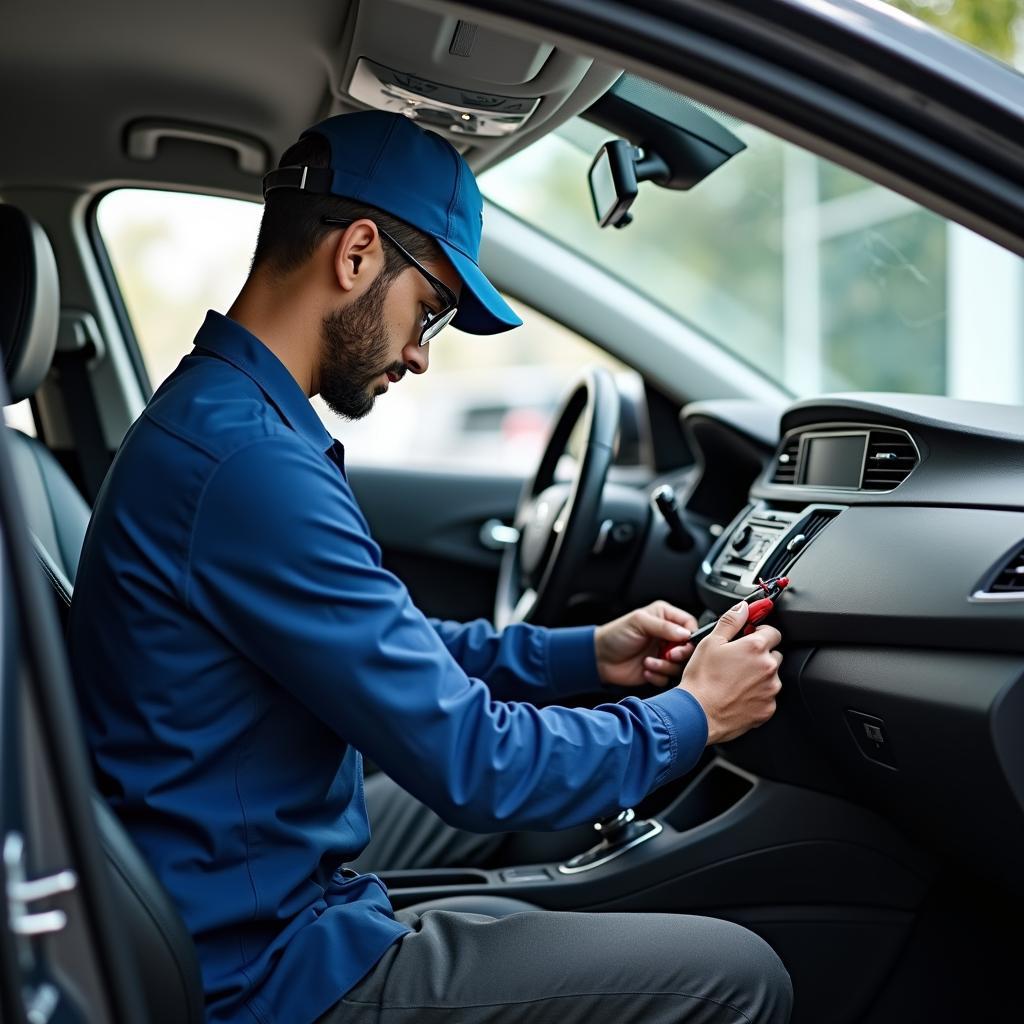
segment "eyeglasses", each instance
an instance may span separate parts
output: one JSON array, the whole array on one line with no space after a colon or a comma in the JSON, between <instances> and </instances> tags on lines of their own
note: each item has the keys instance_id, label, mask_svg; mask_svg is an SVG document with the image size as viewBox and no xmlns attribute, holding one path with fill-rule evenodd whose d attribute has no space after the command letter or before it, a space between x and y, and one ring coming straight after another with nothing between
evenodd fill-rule
<instances>
[{"instance_id":1,"label":"eyeglasses","mask_svg":"<svg viewBox=\"0 0 1024 1024\"><path fill-rule=\"evenodd\" d=\"M430 284L441 303L440 311L426 310L420 323L420 337L418 343L420 347L425 345L453 320L458 310L458 299L454 292L443 282L433 275L395 239L378 225L378 232L394 246L408 262L412 264ZM347 227L354 221L327 217L322 217L322 223L330 226Z\"/></svg>"}]
</instances>

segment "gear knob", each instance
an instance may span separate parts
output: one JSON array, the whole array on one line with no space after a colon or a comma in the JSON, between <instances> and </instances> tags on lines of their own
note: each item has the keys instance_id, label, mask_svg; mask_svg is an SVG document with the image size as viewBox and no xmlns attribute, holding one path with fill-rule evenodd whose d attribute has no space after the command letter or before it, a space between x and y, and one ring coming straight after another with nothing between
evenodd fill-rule
<instances>
[{"instance_id":1,"label":"gear knob","mask_svg":"<svg viewBox=\"0 0 1024 1024\"><path fill-rule=\"evenodd\" d=\"M602 841L613 846L630 834L632 830L630 826L635 822L636 817L635 812L631 807L613 816L600 820L594 824L594 829L599 832Z\"/></svg>"},{"instance_id":2,"label":"gear knob","mask_svg":"<svg viewBox=\"0 0 1024 1024\"><path fill-rule=\"evenodd\" d=\"M657 820L636 820L635 810L629 808L599 821L593 826L601 838L595 846L558 866L559 873L572 874L598 867L662 832L662 826Z\"/></svg>"}]
</instances>

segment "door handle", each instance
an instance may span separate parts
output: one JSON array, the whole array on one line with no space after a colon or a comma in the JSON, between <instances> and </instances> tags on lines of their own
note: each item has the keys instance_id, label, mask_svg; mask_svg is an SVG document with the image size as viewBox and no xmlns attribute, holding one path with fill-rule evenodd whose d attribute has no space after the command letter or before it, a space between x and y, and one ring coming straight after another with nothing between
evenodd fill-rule
<instances>
[{"instance_id":1,"label":"door handle","mask_svg":"<svg viewBox=\"0 0 1024 1024\"><path fill-rule=\"evenodd\" d=\"M66 869L49 876L30 880L26 878L24 840L19 832L11 832L6 837L3 848L10 930L16 935L33 936L56 933L67 925L67 917L63 910L53 910L36 913L29 913L29 904L72 891L76 888L78 880L75 871Z\"/></svg>"},{"instance_id":2,"label":"door handle","mask_svg":"<svg viewBox=\"0 0 1024 1024\"><path fill-rule=\"evenodd\" d=\"M480 543L487 549L500 551L515 545L519 541L520 531L514 527L504 524L501 520L493 518L486 521L481 527L479 535Z\"/></svg>"},{"instance_id":3,"label":"door handle","mask_svg":"<svg viewBox=\"0 0 1024 1024\"><path fill-rule=\"evenodd\" d=\"M8 899L21 902L26 904L68 892L73 891L77 884L77 877L74 871L64 870L50 876L36 879L17 882L12 881L8 886Z\"/></svg>"},{"instance_id":4,"label":"door handle","mask_svg":"<svg viewBox=\"0 0 1024 1024\"><path fill-rule=\"evenodd\" d=\"M16 913L12 907L10 915L10 929L13 934L30 937L53 934L61 931L67 926L67 915L62 910L55 910L37 913Z\"/></svg>"}]
</instances>

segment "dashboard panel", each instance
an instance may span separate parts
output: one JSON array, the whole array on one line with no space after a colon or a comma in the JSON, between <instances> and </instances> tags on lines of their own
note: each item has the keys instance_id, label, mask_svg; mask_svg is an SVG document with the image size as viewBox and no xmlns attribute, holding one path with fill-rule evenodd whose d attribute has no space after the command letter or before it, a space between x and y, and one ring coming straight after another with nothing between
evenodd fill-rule
<instances>
[{"instance_id":1,"label":"dashboard panel","mask_svg":"<svg viewBox=\"0 0 1024 1024\"><path fill-rule=\"evenodd\" d=\"M758 577L786 573L792 581L772 620L783 633L783 698L773 722L729 745L726 756L752 771L815 788L834 788L881 811L940 851L1024 891L1016 867L1024 856L1024 612L1024 412L1018 408L926 396L850 394L797 402L783 411L773 438L764 420L739 403L698 402L683 409L683 427L700 454L700 480L692 482L683 508L695 498L702 516L715 515L724 526L702 560L695 585L706 607L717 613L754 589ZM762 468L752 475L747 460L730 466L703 447L708 437L714 452L759 450ZM742 501L736 502L737 474L748 483Z\"/></svg>"},{"instance_id":2,"label":"dashboard panel","mask_svg":"<svg viewBox=\"0 0 1024 1024\"><path fill-rule=\"evenodd\" d=\"M781 415L780 434L784 438L801 429L816 432L831 424L856 422L866 427L890 427L907 434L919 452L920 462L903 482L883 495L872 489L842 490L799 483L795 486L773 482L779 451L750 489L752 498L770 501L835 501L838 493L845 504L900 504L1024 509L1024 411L1017 407L928 396L878 394L860 395L850 394L796 402Z\"/></svg>"}]
</instances>

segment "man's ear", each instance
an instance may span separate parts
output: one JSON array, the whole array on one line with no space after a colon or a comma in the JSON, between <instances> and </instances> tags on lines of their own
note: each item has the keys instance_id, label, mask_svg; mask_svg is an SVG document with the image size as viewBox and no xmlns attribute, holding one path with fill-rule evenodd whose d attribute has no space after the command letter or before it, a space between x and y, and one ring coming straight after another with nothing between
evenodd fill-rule
<instances>
[{"instance_id":1,"label":"man's ear","mask_svg":"<svg viewBox=\"0 0 1024 1024\"><path fill-rule=\"evenodd\" d=\"M373 220L364 218L353 222L343 230L335 245L333 257L333 268L337 286L346 293L358 294L366 290L383 267L384 255L378 230Z\"/></svg>"}]
</instances>

